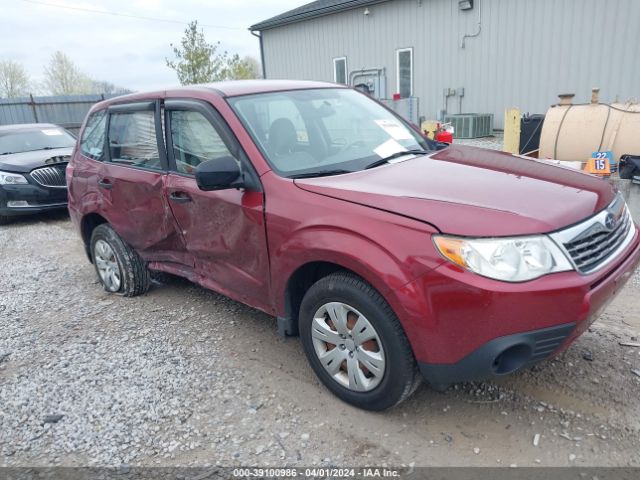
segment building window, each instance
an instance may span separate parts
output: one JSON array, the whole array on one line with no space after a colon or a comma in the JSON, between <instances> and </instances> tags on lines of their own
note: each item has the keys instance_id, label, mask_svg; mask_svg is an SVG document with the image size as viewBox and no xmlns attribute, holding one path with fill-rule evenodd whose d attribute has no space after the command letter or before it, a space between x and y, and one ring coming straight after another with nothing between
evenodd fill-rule
<instances>
[{"instance_id":1,"label":"building window","mask_svg":"<svg viewBox=\"0 0 640 480\"><path fill-rule=\"evenodd\" d=\"M413 94L413 48L406 48L397 50L396 55L397 77L397 90L401 98L411 97Z\"/></svg>"},{"instance_id":2,"label":"building window","mask_svg":"<svg viewBox=\"0 0 640 480\"><path fill-rule=\"evenodd\" d=\"M346 57L341 57L333 59L334 67L334 82L341 84L347 84L347 66Z\"/></svg>"}]
</instances>

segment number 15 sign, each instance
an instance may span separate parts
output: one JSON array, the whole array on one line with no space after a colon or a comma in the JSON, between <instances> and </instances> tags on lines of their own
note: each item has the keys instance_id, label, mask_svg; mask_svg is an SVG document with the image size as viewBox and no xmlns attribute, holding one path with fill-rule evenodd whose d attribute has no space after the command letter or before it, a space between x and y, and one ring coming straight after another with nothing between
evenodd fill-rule
<instances>
[{"instance_id":1,"label":"number 15 sign","mask_svg":"<svg viewBox=\"0 0 640 480\"><path fill-rule=\"evenodd\" d=\"M593 152L591 159L588 160L586 171L593 174L606 175L611 175L611 164L613 161L613 154L610 150L605 152Z\"/></svg>"}]
</instances>

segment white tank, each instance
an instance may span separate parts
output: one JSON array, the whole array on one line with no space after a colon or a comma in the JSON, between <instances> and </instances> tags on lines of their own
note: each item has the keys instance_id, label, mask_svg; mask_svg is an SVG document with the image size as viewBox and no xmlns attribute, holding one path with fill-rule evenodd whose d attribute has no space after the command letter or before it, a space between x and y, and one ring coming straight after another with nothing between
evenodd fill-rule
<instances>
[{"instance_id":1,"label":"white tank","mask_svg":"<svg viewBox=\"0 0 640 480\"><path fill-rule=\"evenodd\" d=\"M594 90L591 104L571 104L571 95L563 95L561 103L552 107L547 111L541 132L539 158L573 161L586 161L595 151L612 151L617 162L624 154L640 155L640 105L636 103L615 103L610 105L598 103L596 90Z\"/></svg>"}]
</instances>

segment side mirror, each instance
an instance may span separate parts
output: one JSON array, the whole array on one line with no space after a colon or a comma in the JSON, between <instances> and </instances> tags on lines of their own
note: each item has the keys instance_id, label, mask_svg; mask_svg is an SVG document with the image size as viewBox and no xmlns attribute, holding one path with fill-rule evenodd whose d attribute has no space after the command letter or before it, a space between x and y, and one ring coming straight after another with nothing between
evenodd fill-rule
<instances>
[{"instance_id":1,"label":"side mirror","mask_svg":"<svg viewBox=\"0 0 640 480\"><path fill-rule=\"evenodd\" d=\"M204 191L211 191L242 187L243 185L241 172L237 162L232 156L224 156L203 162L197 167L195 176L198 187Z\"/></svg>"}]
</instances>

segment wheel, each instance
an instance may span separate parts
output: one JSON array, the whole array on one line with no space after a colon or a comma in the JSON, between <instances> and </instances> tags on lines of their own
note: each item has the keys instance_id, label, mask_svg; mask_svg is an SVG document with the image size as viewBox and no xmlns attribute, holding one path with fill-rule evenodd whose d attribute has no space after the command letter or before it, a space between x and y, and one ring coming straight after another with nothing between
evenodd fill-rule
<instances>
[{"instance_id":1,"label":"wheel","mask_svg":"<svg viewBox=\"0 0 640 480\"><path fill-rule=\"evenodd\" d=\"M360 408L371 410L384 410L400 403L410 395L420 383L418 369L406 336L395 314L385 300L374 288L357 276L346 272L337 272L321 279L308 290L303 299L300 310L299 323L300 334L305 352L315 373L328 389L344 401Z\"/></svg>"},{"instance_id":2,"label":"wheel","mask_svg":"<svg viewBox=\"0 0 640 480\"><path fill-rule=\"evenodd\" d=\"M119 236L108 224L102 224L94 229L91 238L91 253L94 265L100 281L106 291L112 293L117 293L129 297L136 296L144 293L148 290L150 283L150 273L141 257L129 246Z\"/></svg>"}]
</instances>

